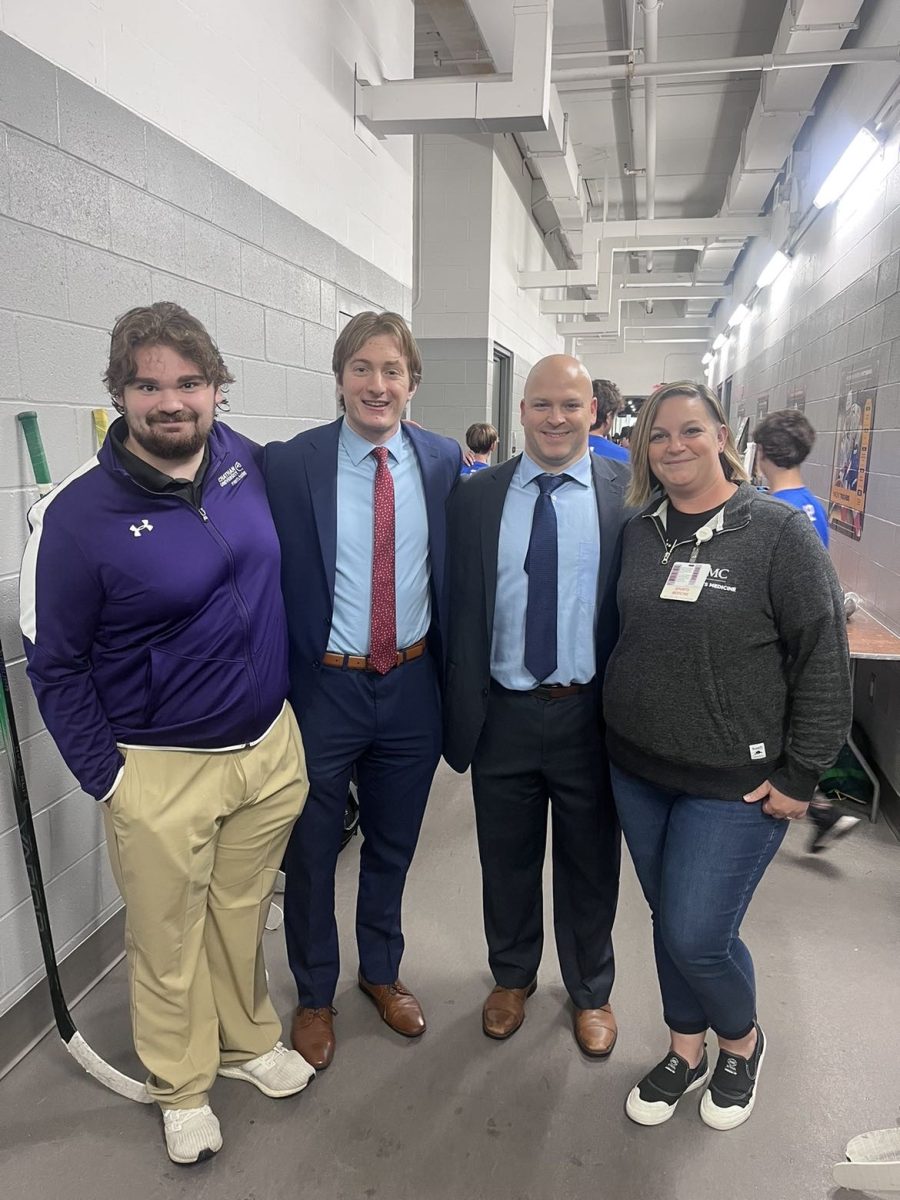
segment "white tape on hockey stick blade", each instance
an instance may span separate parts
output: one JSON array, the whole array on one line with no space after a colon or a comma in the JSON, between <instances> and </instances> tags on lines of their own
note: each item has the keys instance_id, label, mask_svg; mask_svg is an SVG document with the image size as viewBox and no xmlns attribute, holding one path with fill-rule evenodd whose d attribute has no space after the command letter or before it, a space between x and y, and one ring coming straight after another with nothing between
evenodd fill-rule
<instances>
[{"instance_id":1,"label":"white tape on hockey stick blade","mask_svg":"<svg viewBox=\"0 0 900 1200\"><path fill-rule=\"evenodd\" d=\"M120 1095L144 1103L151 1102L144 1084L123 1075L107 1063L88 1046L75 1027L63 993L52 935L51 926L23 764L2 644L0 644L0 746L5 750L11 779L14 806L53 1012L59 1035L65 1046L87 1073Z\"/></svg>"},{"instance_id":2,"label":"white tape on hockey stick blade","mask_svg":"<svg viewBox=\"0 0 900 1200\"><path fill-rule=\"evenodd\" d=\"M120 1072L105 1061L89 1046L80 1033L76 1032L65 1045L71 1055L87 1073L111 1090L128 1099L145 1104L153 1103L153 1099L148 1092L144 1084Z\"/></svg>"}]
</instances>

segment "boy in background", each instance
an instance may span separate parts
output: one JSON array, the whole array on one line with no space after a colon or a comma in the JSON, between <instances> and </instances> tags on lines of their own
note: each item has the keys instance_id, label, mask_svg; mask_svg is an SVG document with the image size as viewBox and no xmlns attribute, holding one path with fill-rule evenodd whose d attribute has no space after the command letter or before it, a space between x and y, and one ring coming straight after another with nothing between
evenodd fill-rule
<instances>
[{"instance_id":1,"label":"boy in background","mask_svg":"<svg viewBox=\"0 0 900 1200\"><path fill-rule=\"evenodd\" d=\"M752 434L757 447L757 468L765 478L773 497L805 511L827 549L829 542L827 518L823 505L804 484L800 467L808 456L815 440L815 431L803 413L793 408L767 414ZM808 809L808 815L815 828L809 849L813 853L819 852L836 839L849 833L860 822L858 818L840 812L818 791Z\"/></svg>"},{"instance_id":2,"label":"boy in background","mask_svg":"<svg viewBox=\"0 0 900 1200\"><path fill-rule=\"evenodd\" d=\"M465 477L485 468L490 465L491 456L499 440L499 434L495 427L488 423L473 423L466 431L465 438L468 451L460 471L460 475Z\"/></svg>"}]
</instances>

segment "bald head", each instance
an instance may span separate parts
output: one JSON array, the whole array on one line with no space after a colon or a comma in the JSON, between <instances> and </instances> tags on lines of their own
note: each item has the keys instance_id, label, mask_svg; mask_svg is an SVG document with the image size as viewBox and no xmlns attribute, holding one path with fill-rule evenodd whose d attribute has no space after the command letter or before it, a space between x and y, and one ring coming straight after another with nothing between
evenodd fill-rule
<instances>
[{"instance_id":1,"label":"bald head","mask_svg":"<svg viewBox=\"0 0 900 1200\"><path fill-rule=\"evenodd\" d=\"M528 375L520 408L521 420L525 435L525 450L531 459L549 473L561 472L584 456L588 449L588 434L596 412L596 402L593 396L590 374L575 357L556 353L538 361Z\"/></svg>"},{"instance_id":2,"label":"bald head","mask_svg":"<svg viewBox=\"0 0 900 1200\"><path fill-rule=\"evenodd\" d=\"M536 390L539 390L548 383L558 383L565 381L575 387L586 387L588 396L592 395L592 382L590 374L581 362L572 356L563 354L554 354L541 359L533 366L526 379L524 394L526 398Z\"/></svg>"}]
</instances>

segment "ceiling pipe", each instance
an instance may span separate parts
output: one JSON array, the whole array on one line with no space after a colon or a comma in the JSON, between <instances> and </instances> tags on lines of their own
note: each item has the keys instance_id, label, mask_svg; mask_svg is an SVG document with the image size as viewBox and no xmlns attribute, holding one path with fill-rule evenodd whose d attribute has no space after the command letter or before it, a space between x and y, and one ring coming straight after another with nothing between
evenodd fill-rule
<instances>
[{"instance_id":1,"label":"ceiling pipe","mask_svg":"<svg viewBox=\"0 0 900 1200\"><path fill-rule=\"evenodd\" d=\"M655 214L655 201L657 154L657 82L655 77L649 77L646 82L644 93L645 117L645 162L646 166L645 183L646 218L653 221ZM642 0L641 6L644 25L644 63L658 63L658 20L660 0ZM647 253L645 261L645 271L652 272L654 263L652 251ZM647 299L647 312L652 314L653 300Z\"/></svg>"},{"instance_id":2,"label":"ceiling pipe","mask_svg":"<svg viewBox=\"0 0 900 1200\"><path fill-rule=\"evenodd\" d=\"M633 329L659 329L681 331L696 331L711 330L715 328L715 321L711 318L686 317L630 316L620 310L602 320L576 319L557 319L557 333L564 337L589 335L599 337L605 336L612 337L628 336L629 331Z\"/></svg>"},{"instance_id":3,"label":"ceiling pipe","mask_svg":"<svg viewBox=\"0 0 900 1200\"><path fill-rule=\"evenodd\" d=\"M720 286L700 285L695 288L674 289L670 288L656 290L648 287L633 295L627 294L633 289L627 289L616 298L618 305L640 303L644 303L645 297L660 299L665 301L702 300L711 302L732 297L732 290L730 286ZM540 304L541 314L566 314L580 316L595 315L607 315L609 311L604 301L594 300L542 300Z\"/></svg>"},{"instance_id":4,"label":"ceiling pipe","mask_svg":"<svg viewBox=\"0 0 900 1200\"><path fill-rule=\"evenodd\" d=\"M605 58L609 59L622 58L629 58L633 52L627 49L605 49L603 50L579 51L553 51L552 57L556 60L567 60L591 58Z\"/></svg>"},{"instance_id":5,"label":"ceiling pipe","mask_svg":"<svg viewBox=\"0 0 900 1200\"><path fill-rule=\"evenodd\" d=\"M627 137L628 161L633 164L636 156L635 147L634 102L631 80L626 77L624 81L625 100L626 100L624 113L627 124ZM627 0L620 0L620 9L623 47L628 46L627 63L634 63L634 22L637 0L633 0L631 21L629 21ZM634 171L630 171L625 162L622 192L622 212L628 212L626 190L630 192L631 209L635 218L638 216L638 194ZM604 221L608 214L608 180L605 170L604 187Z\"/></svg>"},{"instance_id":6,"label":"ceiling pipe","mask_svg":"<svg viewBox=\"0 0 900 1200\"><path fill-rule=\"evenodd\" d=\"M552 70L551 79L553 83L584 82L597 80L672 77L756 71L766 72L792 68L819 67L887 61L900 61L900 45L829 51L824 53L808 52L789 54L769 54L713 59L604 66L587 68L560 68Z\"/></svg>"}]
</instances>

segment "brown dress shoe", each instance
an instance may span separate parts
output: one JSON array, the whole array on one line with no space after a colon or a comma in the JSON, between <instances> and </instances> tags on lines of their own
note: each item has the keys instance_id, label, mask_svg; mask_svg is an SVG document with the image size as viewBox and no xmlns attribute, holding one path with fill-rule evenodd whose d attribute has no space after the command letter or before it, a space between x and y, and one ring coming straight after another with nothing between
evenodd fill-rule
<instances>
[{"instance_id":1,"label":"brown dress shoe","mask_svg":"<svg viewBox=\"0 0 900 1200\"><path fill-rule=\"evenodd\" d=\"M493 1039L504 1040L516 1032L524 1021L526 999L532 995L536 989L536 979L526 988L507 988L500 985L495 986L484 1003L482 1014L482 1024L484 1033Z\"/></svg>"},{"instance_id":2,"label":"brown dress shoe","mask_svg":"<svg viewBox=\"0 0 900 1200\"><path fill-rule=\"evenodd\" d=\"M292 1024L291 1041L293 1048L312 1066L318 1071L326 1069L332 1061L335 1048L335 1038L333 1025L334 1009L329 1006L314 1008L299 1006L296 1011Z\"/></svg>"},{"instance_id":3,"label":"brown dress shoe","mask_svg":"<svg viewBox=\"0 0 900 1200\"><path fill-rule=\"evenodd\" d=\"M392 984L382 985L371 984L360 974L358 978L358 986L375 1004L381 1017L388 1026L396 1032L406 1037L414 1038L422 1035L426 1029L426 1024L422 1010L416 997L397 979Z\"/></svg>"},{"instance_id":4,"label":"brown dress shoe","mask_svg":"<svg viewBox=\"0 0 900 1200\"><path fill-rule=\"evenodd\" d=\"M583 1052L590 1057L605 1058L611 1053L617 1038L617 1024L611 1006L609 1004L595 1009L576 1009L574 1019L574 1032L577 1043Z\"/></svg>"}]
</instances>

